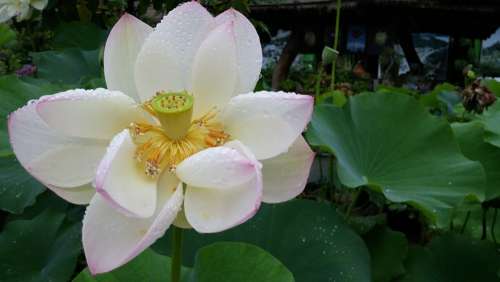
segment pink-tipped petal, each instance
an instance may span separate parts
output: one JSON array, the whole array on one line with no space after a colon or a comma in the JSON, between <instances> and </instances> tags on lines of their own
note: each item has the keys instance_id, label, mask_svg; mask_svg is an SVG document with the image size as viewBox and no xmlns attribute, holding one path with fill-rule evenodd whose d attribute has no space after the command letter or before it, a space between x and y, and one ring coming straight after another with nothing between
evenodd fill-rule
<instances>
[{"instance_id":1,"label":"pink-tipped petal","mask_svg":"<svg viewBox=\"0 0 500 282\"><path fill-rule=\"evenodd\" d=\"M275 157L268 159L262 161L263 167L263 183L264 187L263 196L263 201L267 203L277 203L287 201L294 198L302 192L306 186L311 166L314 159L314 153L310 148L302 136L299 136L286 153L283 153Z\"/></svg>"},{"instance_id":2,"label":"pink-tipped petal","mask_svg":"<svg viewBox=\"0 0 500 282\"><path fill-rule=\"evenodd\" d=\"M236 94L236 89L238 81L238 72L236 46L233 22L228 22L219 26L212 31L201 45L194 60L192 79L192 91L195 98L194 111L194 118L199 117L215 107L221 109L225 106L231 97Z\"/></svg>"},{"instance_id":3,"label":"pink-tipped petal","mask_svg":"<svg viewBox=\"0 0 500 282\"><path fill-rule=\"evenodd\" d=\"M234 187L246 182L250 179L254 177L256 172L259 168L256 164L235 149L224 147L215 147L203 150L187 158L178 165L176 169L176 174L179 179L185 183L192 186L216 189L233 189Z\"/></svg>"},{"instance_id":4,"label":"pink-tipped petal","mask_svg":"<svg viewBox=\"0 0 500 282\"><path fill-rule=\"evenodd\" d=\"M37 104L37 111L40 116L47 124L51 128L65 135L86 138L94 138L109 141L115 135L128 126L131 122L144 121L144 113L136 104L133 99L117 91L111 91L102 89L88 90L79 89L66 91L55 95L45 96L41 98Z\"/></svg>"},{"instance_id":5,"label":"pink-tipped petal","mask_svg":"<svg viewBox=\"0 0 500 282\"><path fill-rule=\"evenodd\" d=\"M205 8L195 1L191 1L180 5L166 15L146 40L137 58L135 69L135 81L140 98L144 101L148 100L155 95L156 91L181 91L190 89L190 83L193 61L196 53L200 45L207 35L215 26L215 20Z\"/></svg>"},{"instance_id":6,"label":"pink-tipped petal","mask_svg":"<svg viewBox=\"0 0 500 282\"><path fill-rule=\"evenodd\" d=\"M260 206L262 197L262 178L260 170L256 170L254 177L244 183L230 189L221 190L217 189L202 188L188 185L185 194L184 207L186 218L189 223L197 232L204 233L212 233L226 230L243 223L252 217L258 210Z\"/></svg>"},{"instance_id":7,"label":"pink-tipped petal","mask_svg":"<svg viewBox=\"0 0 500 282\"><path fill-rule=\"evenodd\" d=\"M125 13L113 27L107 39L104 51L104 73L108 89L120 91L131 97L138 102L140 101L135 84L134 73L134 69L137 56L146 38L154 29L150 26L129 14Z\"/></svg>"},{"instance_id":8,"label":"pink-tipped petal","mask_svg":"<svg viewBox=\"0 0 500 282\"><path fill-rule=\"evenodd\" d=\"M107 143L101 140L70 137L61 134L48 126L39 116L36 110L38 104L48 96L45 96L38 100L30 102L25 106L10 114L8 121L8 127L10 142L14 152L21 165L32 175L38 180L47 186L56 186L60 188L76 188L91 182L95 175L95 171L100 160L104 154Z\"/></svg>"},{"instance_id":9,"label":"pink-tipped petal","mask_svg":"<svg viewBox=\"0 0 500 282\"><path fill-rule=\"evenodd\" d=\"M238 82L235 93L238 94L246 93L253 91L258 80L262 65L262 49L257 32L251 22L243 15L239 12L233 9L229 9L220 14L215 18L217 25L224 24L228 22L233 22L234 26L234 37L236 45L236 58L237 64Z\"/></svg>"},{"instance_id":10,"label":"pink-tipped petal","mask_svg":"<svg viewBox=\"0 0 500 282\"><path fill-rule=\"evenodd\" d=\"M239 140L253 152L257 159L261 160L271 158L287 151L292 144L299 136L309 122L311 118L313 107L313 97L306 95L301 95L293 93L261 91L261 92L243 94L232 98L222 114L222 121L225 126L225 131L229 133L233 138Z\"/></svg>"},{"instance_id":11,"label":"pink-tipped petal","mask_svg":"<svg viewBox=\"0 0 500 282\"><path fill-rule=\"evenodd\" d=\"M137 163L135 156L136 145L132 141L129 130L125 130L115 136L109 146L104 157L98 166L95 182L96 189L99 194L114 207L119 211L129 216L145 218L152 216L156 208L157 184L156 180L146 175Z\"/></svg>"},{"instance_id":12,"label":"pink-tipped petal","mask_svg":"<svg viewBox=\"0 0 500 282\"><path fill-rule=\"evenodd\" d=\"M230 176L233 178L239 178L241 181L229 180L222 180L225 186L224 190L219 187L199 187L188 184L186 191L184 205L184 212L187 222L197 231L203 233L210 233L222 231L243 223L254 215L260 206L262 198L262 176L261 171L262 165L257 161L253 155L241 142L235 140L227 143L222 147L214 148L221 152L226 152L216 157L215 153L213 157L206 159L206 164L200 164L204 171L209 170L205 175L214 179L206 179L207 183L215 184L220 183L220 175ZM246 163L251 163L252 172L250 179L246 176L242 177L237 175L244 173L245 168L240 167L241 171L238 171L239 164L244 162L239 161L243 156ZM235 160L239 160L231 167L229 164ZM211 162L214 168L205 167ZM243 183L240 179L247 179Z\"/></svg>"},{"instance_id":13,"label":"pink-tipped petal","mask_svg":"<svg viewBox=\"0 0 500 282\"><path fill-rule=\"evenodd\" d=\"M182 185L177 185L178 181L174 181L167 187L159 188L159 193L157 205L157 209L154 216L145 219L128 217L117 211L104 200L101 195L96 194L87 209L83 222L82 240L87 263L92 274L97 274L110 271L126 263L135 257L161 237L172 223L181 207L183 199Z\"/></svg>"}]
</instances>

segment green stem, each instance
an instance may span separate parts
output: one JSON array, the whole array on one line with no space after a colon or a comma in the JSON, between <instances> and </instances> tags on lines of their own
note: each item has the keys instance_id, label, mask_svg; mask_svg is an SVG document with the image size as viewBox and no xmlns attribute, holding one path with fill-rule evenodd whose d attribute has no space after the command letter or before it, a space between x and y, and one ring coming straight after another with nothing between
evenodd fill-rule
<instances>
[{"instance_id":1,"label":"green stem","mask_svg":"<svg viewBox=\"0 0 500 282\"><path fill-rule=\"evenodd\" d=\"M482 233L481 240L485 240L487 236L487 216L488 208L484 207L483 206L482 221Z\"/></svg>"},{"instance_id":2,"label":"green stem","mask_svg":"<svg viewBox=\"0 0 500 282\"><path fill-rule=\"evenodd\" d=\"M353 199L352 200L348 207L346 214L347 219L349 219L351 215L352 210L356 203L358 199L361 192L361 189L357 189L354 193Z\"/></svg>"},{"instance_id":3,"label":"green stem","mask_svg":"<svg viewBox=\"0 0 500 282\"><path fill-rule=\"evenodd\" d=\"M495 230L495 226L497 218L498 210L498 208L495 208L492 221L491 230L490 229L492 239L495 244L498 244L496 237Z\"/></svg>"},{"instance_id":4,"label":"green stem","mask_svg":"<svg viewBox=\"0 0 500 282\"><path fill-rule=\"evenodd\" d=\"M319 63L317 77L316 75L315 92L316 99L318 99L320 94L321 94L321 82L323 70L321 63Z\"/></svg>"},{"instance_id":5,"label":"green stem","mask_svg":"<svg viewBox=\"0 0 500 282\"><path fill-rule=\"evenodd\" d=\"M320 152L317 152L316 156L317 156L318 163L320 176L320 184L322 184L324 180L323 166L322 161L322 155L321 157Z\"/></svg>"},{"instance_id":6,"label":"green stem","mask_svg":"<svg viewBox=\"0 0 500 282\"><path fill-rule=\"evenodd\" d=\"M180 282L181 270L182 247L182 229L174 226L172 226L173 230L172 245L173 255L172 253L171 272L171 282Z\"/></svg>"},{"instance_id":7,"label":"green stem","mask_svg":"<svg viewBox=\"0 0 500 282\"><path fill-rule=\"evenodd\" d=\"M333 48L336 52L337 51L339 38L340 20L341 2L341 1L342 0L337 0L336 5L336 21L335 26L334 43ZM330 87L332 91L335 89L335 85L336 67L337 56L336 55L332 63L331 82L331 83Z\"/></svg>"},{"instance_id":8,"label":"green stem","mask_svg":"<svg viewBox=\"0 0 500 282\"><path fill-rule=\"evenodd\" d=\"M471 214L471 211L468 211L466 215L465 219L460 232L462 234L464 233L468 222Z\"/></svg>"},{"instance_id":9,"label":"green stem","mask_svg":"<svg viewBox=\"0 0 500 282\"><path fill-rule=\"evenodd\" d=\"M334 172L334 158L331 154L329 157L329 183L331 187L333 187L335 186L335 182L334 177L335 177Z\"/></svg>"}]
</instances>

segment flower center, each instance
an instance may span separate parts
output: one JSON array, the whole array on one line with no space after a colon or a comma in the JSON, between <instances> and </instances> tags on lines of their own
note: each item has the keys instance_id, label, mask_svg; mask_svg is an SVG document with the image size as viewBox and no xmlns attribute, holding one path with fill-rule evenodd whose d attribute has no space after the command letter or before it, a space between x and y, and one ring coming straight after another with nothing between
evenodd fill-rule
<instances>
[{"instance_id":1,"label":"flower center","mask_svg":"<svg viewBox=\"0 0 500 282\"><path fill-rule=\"evenodd\" d=\"M223 125L216 121L217 111L214 109L197 119L192 120L192 109L194 102L193 97L186 92L172 93L159 92L153 99L142 104L142 107L154 117L158 121L160 125L156 125L148 123L134 123L130 124L129 129L133 140L137 147L135 153L135 158L138 163L144 170L145 174L153 178L159 175L164 169L168 169L172 172L175 171L176 165L188 157L204 149L222 145L231 137L223 131Z\"/></svg>"}]
</instances>

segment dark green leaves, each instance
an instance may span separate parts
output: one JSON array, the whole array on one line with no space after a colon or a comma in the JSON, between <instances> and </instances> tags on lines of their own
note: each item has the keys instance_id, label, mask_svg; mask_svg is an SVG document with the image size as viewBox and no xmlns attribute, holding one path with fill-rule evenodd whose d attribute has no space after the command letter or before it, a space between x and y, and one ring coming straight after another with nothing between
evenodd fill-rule
<instances>
[{"instance_id":1,"label":"dark green leaves","mask_svg":"<svg viewBox=\"0 0 500 282\"><path fill-rule=\"evenodd\" d=\"M478 120L484 125L485 133L484 137L485 141L495 146L500 147L500 103L497 102L491 106L478 117Z\"/></svg>"},{"instance_id":2,"label":"dark green leaves","mask_svg":"<svg viewBox=\"0 0 500 282\"><path fill-rule=\"evenodd\" d=\"M99 54L100 50L95 50L87 51L74 48L76 49L65 49L61 51L47 51L35 53L32 54L34 62L38 66L37 76L53 83L81 85L92 79L100 76Z\"/></svg>"},{"instance_id":3,"label":"dark green leaves","mask_svg":"<svg viewBox=\"0 0 500 282\"><path fill-rule=\"evenodd\" d=\"M263 282L293 282L294 280L292 275L283 264L262 249L252 245L241 243L216 243L200 249L196 257L195 265L192 269L188 268L183 268L182 275L182 281L189 282L211 282L215 281L220 282L252 282L256 281ZM146 250L134 260L112 272L92 277L87 269L78 275L74 282L117 282L156 281L161 282L170 281L171 270L170 266L171 258L157 254L150 250Z\"/></svg>"},{"instance_id":4,"label":"dark green leaves","mask_svg":"<svg viewBox=\"0 0 500 282\"><path fill-rule=\"evenodd\" d=\"M483 125L479 122L475 121L473 122L458 124L453 124L453 129L459 143L461 149L465 156L472 160L480 161L486 173L485 200L490 200L500 196L500 148L492 145L484 141L484 133Z\"/></svg>"},{"instance_id":5,"label":"dark green leaves","mask_svg":"<svg viewBox=\"0 0 500 282\"><path fill-rule=\"evenodd\" d=\"M407 273L404 282L466 282L500 281L498 274L500 267L500 255L496 249L495 245L487 241L481 241L454 234L449 234L434 239L428 247L421 247L417 246L410 248L408 259L406 262Z\"/></svg>"},{"instance_id":6,"label":"dark green leaves","mask_svg":"<svg viewBox=\"0 0 500 282\"><path fill-rule=\"evenodd\" d=\"M13 213L19 213L23 211L25 207L32 205L35 201L36 197L45 190L44 186L29 175L25 170L17 161L14 155L8 155L10 156L0 157L0 209Z\"/></svg>"},{"instance_id":7,"label":"dark green leaves","mask_svg":"<svg viewBox=\"0 0 500 282\"><path fill-rule=\"evenodd\" d=\"M17 36L15 32L8 24L4 23L3 23L1 24L0 25L0 47L4 47L4 45L6 45L15 41Z\"/></svg>"},{"instance_id":8,"label":"dark green leaves","mask_svg":"<svg viewBox=\"0 0 500 282\"><path fill-rule=\"evenodd\" d=\"M44 282L48 281L61 282L68 281L72 275L81 249L80 238L81 223L64 224L65 214L51 209L49 209L30 220L17 220L10 222L6 225L4 230L0 235L0 270L2 281L10 281L14 282L23 281Z\"/></svg>"},{"instance_id":9,"label":"dark green leaves","mask_svg":"<svg viewBox=\"0 0 500 282\"><path fill-rule=\"evenodd\" d=\"M257 215L245 224L218 234L199 234L191 230L185 233L185 242L183 259L185 265L193 265L196 252L199 248L217 241L240 241L256 245L267 251L283 263L293 274L297 282L322 281L353 281L358 282L371 281L369 254L361 238L347 226L331 205L305 200L296 200L290 202L273 205L263 205ZM155 245L155 250L162 252L170 247L171 238L169 234Z\"/></svg>"},{"instance_id":10,"label":"dark green leaves","mask_svg":"<svg viewBox=\"0 0 500 282\"><path fill-rule=\"evenodd\" d=\"M418 208L442 227L449 223L450 210L468 196L482 200L483 194L484 173L480 164L469 160L462 155L455 141L450 127L445 121L430 115L419 102L410 96L395 94L367 94L353 96L344 108L338 108L328 105L321 105L316 107L308 135L311 144L327 148L336 155L339 164L338 171L341 182L350 187L368 186L383 193L392 202L406 202Z\"/></svg>"},{"instance_id":11,"label":"dark green leaves","mask_svg":"<svg viewBox=\"0 0 500 282\"><path fill-rule=\"evenodd\" d=\"M75 22L61 24L54 32L55 36L53 42L53 46L57 49L74 48L80 48L86 50L93 50L98 49L104 44L107 35L105 31L95 25L90 23Z\"/></svg>"},{"instance_id":12,"label":"dark green leaves","mask_svg":"<svg viewBox=\"0 0 500 282\"><path fill-rule=\"evenodd\" d=\"M403 262L407 254L408 248L408 243L404 234L385 228L381 228L380 227L372 230L364 236L365 241L370 251L373 277L373 282L380 282L393 281L393 279L398 277L405 273L405 269L403 265Z\"/></svg>"}]
</instances>

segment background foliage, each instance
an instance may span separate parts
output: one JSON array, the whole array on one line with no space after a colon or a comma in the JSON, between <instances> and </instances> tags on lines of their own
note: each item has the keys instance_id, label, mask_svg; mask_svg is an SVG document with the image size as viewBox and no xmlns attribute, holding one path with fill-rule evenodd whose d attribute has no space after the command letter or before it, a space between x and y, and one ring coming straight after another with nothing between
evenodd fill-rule
<instances>
[{"instance_id":1,"label":"background foliage","mask_svg":"<svg viewBox=\"0 0 500 282\"><path fill-rule=\"evenodd\" d=\"M351 90L328 91L329 73L317 70L317 64L306 59L300 72L292 72L281 88L288 90L301 88L304 93L316 94L317 106L305 137L318 153L309 183L301 199L277 205L264 205L253 219L238 227L218 234L202 235L192 231L185 232L183 281L356 281L474 282L479 281L500 281L500 269L498 209L500 205L500 106L496 103L482 113L467 112L462 105L461 87L445 83L426 93L386 86L370 89L366 80L354 78L341 70L338 81L352 83ZM92 277L86 268L81 246L81 222L85 207L71 205L49 192L21 168L11 150L6 129L6 119L9 113L33 99L67 89L105 87L102 68L103 45L109 29L125 10L153 25L181 1L108 1L86 0L60 1L51 0L43 12L35 11L30 20L0 25L0 116L0 281L168 281L170 274L170 236L169 232L151 248L126 265L110 273ZM231 6L248 15L248 1L201 1L215 14ZM265 68L257 88L269 89L271 71ZM500 83L484 80L483 85L496 96L500 96ZM267 33L264 23L253 21L262 35Z\"/></svg>"}]
</instances>

